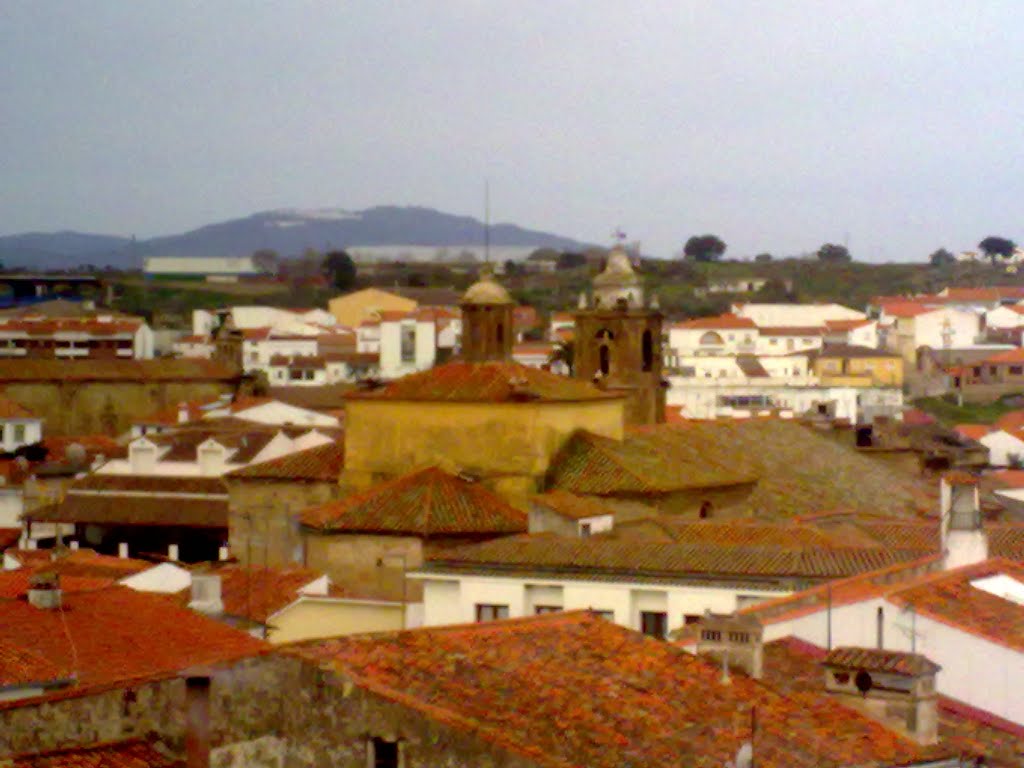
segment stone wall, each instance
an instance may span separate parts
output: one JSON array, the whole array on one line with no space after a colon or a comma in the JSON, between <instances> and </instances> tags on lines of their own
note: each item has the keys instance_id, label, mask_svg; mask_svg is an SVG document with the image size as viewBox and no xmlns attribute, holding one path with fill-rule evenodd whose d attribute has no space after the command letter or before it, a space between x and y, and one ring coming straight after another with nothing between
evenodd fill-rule
<instances>
[{"instance_id":1,"label":"stone wall","mask_svg":"<svg viewBox=\"0 0 1024 768\"><path fill-rule=\"evenodd\" d=\"M242 562L256 565L289 566L302 563L302 538L293 517L305 508L325 503L339 497L340 489L336 482L291 482L255 480L234 480L226 478L229 490L229 545L231 553Z\"/></svg>"},{"instance_id":2,"label":"stone wall","mask_svg":"<svg viewBox=\"0 0 1024 768\"><path fill-rule=\"evenodd\" d=\"M172 678L81 696L68 695L53 701L37 703L5 702L0 708L0 756L39 751L153 735L176 753L183 752L185 732L185 686L183 678ZM300 663L294 659L274 655L252 659L212 671L211 697L212 747L217 748L278 734L283 717L284 690L295 690Z\"/></svg>"}]
</instances>

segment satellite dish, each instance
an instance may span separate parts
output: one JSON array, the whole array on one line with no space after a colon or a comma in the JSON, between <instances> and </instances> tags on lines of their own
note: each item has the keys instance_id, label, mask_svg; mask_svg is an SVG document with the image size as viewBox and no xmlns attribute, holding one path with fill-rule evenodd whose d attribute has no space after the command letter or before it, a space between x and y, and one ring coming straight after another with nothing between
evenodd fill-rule
<instances>
[{"instance_id":1,"label":"satellite dish","mask_svg":"<svg viewBox=\"0 0 1024 768\"><path fill-rule=\"evenodd\" d=\"M873 681L871 675L865 670L859 670L855 676L854 681L857 688L864 697L873 686Z\"/></svg>"}]
</instances>

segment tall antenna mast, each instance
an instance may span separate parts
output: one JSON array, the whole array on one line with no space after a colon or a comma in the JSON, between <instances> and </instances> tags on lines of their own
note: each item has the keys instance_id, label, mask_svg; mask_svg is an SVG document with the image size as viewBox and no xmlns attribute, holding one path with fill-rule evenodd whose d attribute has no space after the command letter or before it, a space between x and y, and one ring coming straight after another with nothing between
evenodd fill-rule
<instances>
[{"instance_id":1,"label":"tall antenna mast","mask_svg":"<svg viewBox=\"0 0 1024 768\"><path fill-rule=\"evenodd\" d=\"M490 243L490 213L489 190L489 180L485 179L484 202L485 213L484 234L485 264L490 264L490 259L489 247Z\"/></svg>"}]
</instances>

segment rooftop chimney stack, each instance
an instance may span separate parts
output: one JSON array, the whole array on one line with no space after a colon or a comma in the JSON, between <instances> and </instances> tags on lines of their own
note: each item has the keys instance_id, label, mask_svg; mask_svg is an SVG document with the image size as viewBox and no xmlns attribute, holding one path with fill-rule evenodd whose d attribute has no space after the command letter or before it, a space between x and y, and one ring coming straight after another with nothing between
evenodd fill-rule
<instances>
[{"instance_id":1,"label":"rooftop chimney stack","mask_svg":"<svg viewBox=\"0 0 1024 768\"><path fill-rule=\"evenodd\" d=\"M222 596L221 574L213 573L193 572L191 579L191 597L188 607L193 610L209 615L219 615L223 613L224 607Z\"/></svg>"},{"instance_id":2,"label":"rooftop chimney stack","mask_svg":"<svg viewBox=\"0 0 1024 768\"><path fill-rule=\"evenodd\" d=\"M60 609L62 605L62 593L59 583L59 575L55 573L39 573L29 577L29 587L27 595L29 604L40 610L51 610Z\"/></svg>"},{"instance_id":3,"label":"rooftop chimney stack","mask_svg":"<svg viewBox=\"0 0 1024 768\"><path fill-rule=\"evenodd\" d=\"M191 675L186 678L186 734L185 738L186 768L209 768L211 744L210 699L211 678L207 675Z\"/></svg>"},{"instance_id":4,"label":"rooftop chimney stack","mask_svg":"<svg viewBox=\"0 0 1024 768\"><path fill-rule=\"evenodd\" d=\"M944 569L949 570L983 561L988 558L988 539L982 522L977 478L965 472L953 471L943 476L940 487L940 537L944 561Z\"/></svg>"},{"instance_id":5,"label":"rooftop chimney stack","mask_svg":"<svg viewBox=\"0 0 1024 768\"><path fill-rule=\"evenodd\" d=\"M822 663L825 670L825 689L845 704L861 710L895 728L903 731L920 745L932 745L938 743L938 718L935 676L941 668L920 654L851 647L842 647L831 650Z\"/></svg>"},{"instance_id":6,"label":"rooftop chimney stack","mask_svg":"<svg viewBox=\"0 0 1024 768\"><path fill-rule=\"evenodd\" d=\"M126 542L120 542L118 545L118 557L122 559L129 559L129 544Z\"/></svg>"},{"instance_id":7,"label":"rooftop chimney stack","mask_svg":"<svg viewBox=\"0 0 1024 768\"><path fill-rule=\"evenodd\" d=\"M707 611L700 622L700 638L697 644L697 655L713 659L722 665L723 677L727 677L729 669L738 669L755 679L761 679L763 668L763 628L757 619L745 616L716 614Z\"/></svg>"}]
</instances>

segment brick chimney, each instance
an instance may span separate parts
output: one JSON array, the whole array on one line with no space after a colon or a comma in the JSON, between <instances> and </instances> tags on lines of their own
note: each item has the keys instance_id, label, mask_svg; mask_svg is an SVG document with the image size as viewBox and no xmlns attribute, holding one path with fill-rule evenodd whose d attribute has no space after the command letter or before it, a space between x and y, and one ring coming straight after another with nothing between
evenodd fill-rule
<instances>
[{"instance_id":1,"label":"brick chimney","mask_svg":"<svg viewBox=\"0 0 1024 768\"><path fill-rule=\"evenodd\" d=\"M741 670L754 679L761 679L763 667L763 628L759 621L754 617L725 614L716 614L706 611L699 625L700 635L696 649L698 655L713 659L725 669Z\"/></svg>"},{"instance_id":2,"label":"brick chimney","mask_svg":"<svg viewBox=\"0 0 1024 768\"><path fill-rule=\"evenodd\" d=\"M60 609L62 605L62 591L60 587L58 573L44 573L33 574L29 579L29 588L27 594L27 598L30 605L41 610L51 610Z\"/></svg>"},{"instance_id":3,"label":"brick chimney","mask_svg":"<svg viewBox=\"0 0 1024 768\"><path fill-rule=\"evenodd\" d=\"M222 595L222 586L221 575L217 573L193 572L191 576L191 595L188 607L198 612L214 616L222 614L224 610Z\"/></svg>"},{"instance_id":4,"label":"brick chimney","mask_svg":"<svg viewBox=\"0 0 1024 768\"><path fill-rule=\"evenodd\" d=\"M825 689L848 705L864 711L907 735L923 746L938 743L938 718L935 676L941 668L920 654L853 647L842 647L831 650L822 663L825 671Z\"/></svg>"},{"instance_id":5,"label":"brick chimney","mask_svg":"<svg viewBox=\"0 0 1024 768\"><path fill-rule=\"evenodd\" d=\"M988 558L988 541L981 515L977 477L961 471L945 473L941 480L940 489L940 537L944 561L943 567L948 570L984 561Z\"/></svg>"},{"instance_id":6,"label":"brick chimney","mask_svg":"<svg viewBox=\"0 0 1024 768\"><path fill-rule=\"evenodd\" d=\"M186 768L209 768L210 762L211 740L210 696L211 680L210 675L198 674L190 674L185 679L186 732L185 736Z\"/></svg>"}]
</instances>

